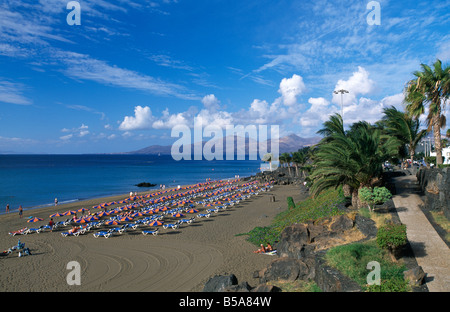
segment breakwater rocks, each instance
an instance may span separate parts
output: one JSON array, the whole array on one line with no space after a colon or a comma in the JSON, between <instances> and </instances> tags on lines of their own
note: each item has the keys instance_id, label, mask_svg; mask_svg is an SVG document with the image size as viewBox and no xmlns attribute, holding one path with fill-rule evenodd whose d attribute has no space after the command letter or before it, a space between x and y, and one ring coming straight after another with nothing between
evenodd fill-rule
<instances>
[{"instance_id":1,"label":"breakwater rocks","mask_svg":"<svg viewBox=\"0 0 450 312\"><path fill-rule=\"evenodd\" d=\"M260 182L265 182L274 181L274 184L281 185L288 185L292 184L297 185L303 185L305 173L299 172L294 168L280 167L273 171L268 171L260 172L249 178L252 179L256 179L262 181Z\"/></svg>"},{"instance_id":2,"label":"breakwater rocks","mask_svg":"<svg viewBox=\"0 0 450 312\"><path fill-rule=\"evenodd\" d=\"M442 211L446 217L446 218L450 220L450 168L436 168L430 169L426 168L422 168L417 172L416 176L418 180L419 185L424 196L424 200L425 204L429 210L433 210Z\"/></svg>"},{"instance_id":3,"label":"breakwater rocks","mask_svg":"<svg viewBox=\"0 0 450 312\"><path fill-rule=\"evenodd\" d=\"M374 221L359 215L347 214L323 219L319 221L302 224L294 224L284 229L278 243L274 246L277 250L277 256L266 268L255 272L253 277L258 279L260 284L252 288L247 282L239 283L234 275L212 277L205 285L204 291L211 292L217 291L224 292L244 292L248 291L255 292L261 291L266 292L281 290L269 283L280 280L293 282L297 280L314 281L321 290L327 292L356 292L361 290L359 285L333 268L329 267L324 259L324 255L327 249L333 246L369 239L376 236L377 229Z\"/></svg>"}]
</instances>

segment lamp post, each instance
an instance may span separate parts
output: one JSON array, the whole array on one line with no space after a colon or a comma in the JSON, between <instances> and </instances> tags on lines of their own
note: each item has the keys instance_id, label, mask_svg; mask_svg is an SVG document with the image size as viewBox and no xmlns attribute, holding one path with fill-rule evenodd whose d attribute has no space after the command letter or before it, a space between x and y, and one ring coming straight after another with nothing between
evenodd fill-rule
<instances>
[{"instance_id":1,"label":"lamp post","mask_svg":"<svg viewBox=\"0 0 450 312\"><path fill-rule=\"evenodd\" d=\"M336 90L335 89L334 94L339 94L340 92L341 96L341 116L343 120L344 111L343 113L343 95L344 93L348 93L350 92L344 89L340 89L342 90Z\"/></svg>"}]
</instances>

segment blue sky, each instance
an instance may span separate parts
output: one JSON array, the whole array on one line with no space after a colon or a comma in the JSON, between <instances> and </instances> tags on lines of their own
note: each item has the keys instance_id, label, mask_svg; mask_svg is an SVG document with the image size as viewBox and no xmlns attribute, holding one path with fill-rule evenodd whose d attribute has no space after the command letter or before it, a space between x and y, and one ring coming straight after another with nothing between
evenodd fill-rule
<instances>
[{"instance_id":1,"label":"blue sky","mask_svg":"<svg viewBox=\"0 0 450 312\"><path fill-rule=\"evenodd\" d=\"M447 64L450 60L450 3L445 1L380 1L381 25L369 25L366 18L373 10L367 8L368 1L256 1L182 0L124 1L89 0L79 1L81 9L81 25L68 25L66 18L71 11L65 7L69 1L57 0L22 1L2 0L0 6L0 152L31 153L105 153L130 151L156 144L168 145L177 139L170 136L173 126L184 124L192 127L194 117L201 118L205 124L226 125L280 125L281 136L293 133L306 137L312 137L331 113L340 112L340 97L333 95L334 90L344 88L351 92L344 96L344 118L347 124L363 119L372 122L381 118L383 108L392 105L402 109L403 87L422 63L430 64L438 58Z\"/></svg>"}]
</instances>

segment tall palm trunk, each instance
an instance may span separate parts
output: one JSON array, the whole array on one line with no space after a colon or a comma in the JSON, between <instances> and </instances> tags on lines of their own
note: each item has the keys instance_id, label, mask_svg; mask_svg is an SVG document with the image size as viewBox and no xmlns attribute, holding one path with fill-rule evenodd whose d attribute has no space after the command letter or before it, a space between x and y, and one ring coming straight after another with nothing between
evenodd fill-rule
<instances>
[{"instance_id":1,"label":"tall palm trunk","mask_svg":"<svg viewBox=\"0 0 450 312\"><path fill-rule=\"evenodd\" d=\"M359 205L358 206L359 199L358 195L359 191L358 188L354 188L352 191L352 205L353 209L358 209Z\"/></svg>"},{"instance_id":2,"label":"tall palm trunk","mask_svg":"<svg viewBox=\"0 0 450 312\"><path fill-rule=\"evenodd\" d=\"M411 163L413 163L414 162L415 150L413 147L413 144L409 144L409 148L410 154Z\"/></svg>"},{"instance_id":3,"label":"tall palm trunk","mask_svg":"<svg viewBox=\"0 0 450 312\"><path fill-rule=\"evenodd\" d=\"M440 117L441 119L440 108L438 112L432 119L433 130L433 134L435 143L436 157L436 165L443 164L442 148L441 133L441 126Z\"/></svg>"},{"instance_id":4,"label":"tall palm trunk","mask_svg":"<svg viewBox=\"0 0 450 312\"><path fill-rule=\"evenodd\" d=\"M344 196L347 197L353 196L352 195L352 189L350 185L346 184L344 184L343 187Z\"/></svg>"}]
</instances>

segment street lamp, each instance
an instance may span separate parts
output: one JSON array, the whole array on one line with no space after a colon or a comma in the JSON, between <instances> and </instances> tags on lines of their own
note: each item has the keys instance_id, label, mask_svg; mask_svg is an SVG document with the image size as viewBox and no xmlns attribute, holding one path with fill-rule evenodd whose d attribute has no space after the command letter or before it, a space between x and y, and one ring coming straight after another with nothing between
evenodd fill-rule
<instances>
[{"instance_id":1,"label":"street lamp","mask_svg":"<svg viewBox=\"0 0 450 312\"><path fill-rule=\"evenodd\" d=\"M343 95L344 93L348 93L350 92L344 89L340 89L342 90L336 90L335 89L334 94L339 94L340 92L341 96L341 116L343 120L344 111L343 113Z\"/></svg>"}]
</instances>

